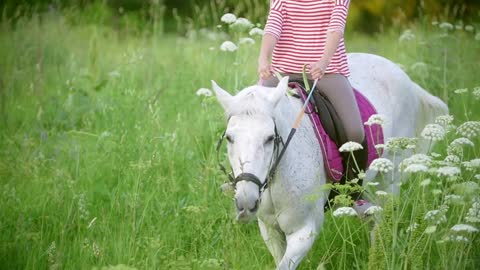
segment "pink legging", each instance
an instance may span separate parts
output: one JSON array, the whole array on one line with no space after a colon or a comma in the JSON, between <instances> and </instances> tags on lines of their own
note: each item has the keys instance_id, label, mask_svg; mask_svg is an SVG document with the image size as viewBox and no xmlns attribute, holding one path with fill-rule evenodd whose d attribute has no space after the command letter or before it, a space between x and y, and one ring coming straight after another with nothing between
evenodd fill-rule
<instances>
[{"instance_id":1,"label":"pink legging","mask_svg":"<svg viewBox=\"0 0 480 270\"><path fill-rule=\"evenodd\" d=\"M316 88L324 94L332 104L341 120L345 130L347 139L358 143L362 143L364 139L364 129L359 110L354 94L353 89L346 77L340 74L325 74L318 82ZM270 78L261 82L262 86L272 87L276 87L279 82L275 75ZM282 76L288 76L292 79L302 79L302 74L282 74Z\"/></svg>"}]
</instances>

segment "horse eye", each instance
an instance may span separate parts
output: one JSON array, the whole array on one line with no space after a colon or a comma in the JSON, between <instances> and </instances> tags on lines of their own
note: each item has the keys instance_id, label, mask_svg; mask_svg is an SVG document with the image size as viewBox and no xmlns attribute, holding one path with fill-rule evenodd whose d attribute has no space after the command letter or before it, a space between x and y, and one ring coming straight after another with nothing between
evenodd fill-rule
<instances>
[{"instance_id":1,"label":"horse eye","mask_svg":"<svg viewBox=\"0 0 480 270\"><path fill-rule=\"evenodd\" d=\"M272 135L268 137L267 138L265 142L266 144L269 143L273 142L274 138L275 138L274 135Z\"/></svg>"},{"instance_id":2,"label":"horse eye","mask_svg":"<svg viewBox=\"0 0 480 270\"><path fill-rule=\"evenodd\" d=\"M226 139L229 143L233 143L234 142L233 138L229 135L226 135Z\"/></svg>"}]
</instances>

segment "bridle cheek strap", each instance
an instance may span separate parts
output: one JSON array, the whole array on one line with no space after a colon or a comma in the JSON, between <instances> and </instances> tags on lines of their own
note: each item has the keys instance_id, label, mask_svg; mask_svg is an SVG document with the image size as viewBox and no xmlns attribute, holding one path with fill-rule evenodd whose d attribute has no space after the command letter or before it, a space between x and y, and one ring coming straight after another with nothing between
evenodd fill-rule
<instances>
[{"instance_id":1,"label":"bridle cheek strap","mask_svg":"<svg viewBox=\"0 0 480 270\"><path fill-rule=\"evenodd\" d=\"M281 155L279 155L280 149L280 145L286 148L282 138L278 133L277 129L275 124L274 129L275 133L274 144L274 156L272 157L271 164L268 175L263 184L258 177L253 174L249 173L242 173L235 177L233 175L233 171L228 173L225 167L221 164L219 155L222 144L224 140L226 131L225 130L219 139L216 148L216 152L217 162L221 171L226 174L229 179L230 183L234 188L239 181L244 181L251 182L255 184L259 187L260 193L264 191L268 186L271 181L274 177L277 166L281 159ZM284 149L281 150L285 151Z\"/></svg>"}]
</instances>

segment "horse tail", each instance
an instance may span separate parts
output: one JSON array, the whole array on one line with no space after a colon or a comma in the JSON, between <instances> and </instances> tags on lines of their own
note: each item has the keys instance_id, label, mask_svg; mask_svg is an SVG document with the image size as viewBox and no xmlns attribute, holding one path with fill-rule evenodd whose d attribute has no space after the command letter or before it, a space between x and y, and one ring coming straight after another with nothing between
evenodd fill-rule
<instances>
[{"instance_id":1,"label":"horse tail","mask_svg":"<svg viewBox=\"0 0 480 270\"><path fill-rule=\"evenodd\" d=\"M431 94L418 85L419 84L414 83L414 91L417 96L419 101L419 105L416 116L416 121L415 132L417 137L421 139L421 133L427 124L434 123L435 119L439 116L443 115L447 115L449 112L448 106L439 98ZM419 140L417 147L420 147L421 152L427 152L429 144L421 141L423 140Z\"/></svg>"}]
</instances>

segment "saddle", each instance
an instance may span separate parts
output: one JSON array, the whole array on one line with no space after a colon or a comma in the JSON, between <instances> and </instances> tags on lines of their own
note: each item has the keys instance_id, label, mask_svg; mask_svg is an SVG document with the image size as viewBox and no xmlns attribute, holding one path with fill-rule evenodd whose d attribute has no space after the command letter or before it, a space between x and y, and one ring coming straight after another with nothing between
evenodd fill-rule
<instances>
[{"instance_id":1,"label":"saddle","mask_svg":"<svg viewBox=\"0 0 480 270\"><path fill-rule=\"evenodd\" d=\"M331 103L325 95L319 91L313 91L313 98L308 105L306 112L312 124L324 158L324 164L327 176L332 182L339 183L343 179L345 164L341 154L338 149L342 145L347 142L347 136L343 125L336 111ZM375 125L370 127L365 126L365 134L368 151L367 167L374 159L378 158L378 154L375 145L384 143L383 133L380 125ZM355 89L354 92L361 115L362 122L366 122L370 116L377 113L375 109L368 99ZM304 102L308 95L305 90L303 81L291 80L289 83L289 87L295 90L298 97ZM311 80L308 84L312 85Z\"/></svg>"}]
</instances>

